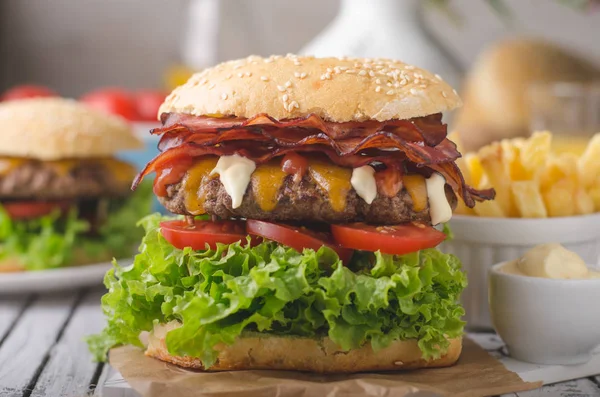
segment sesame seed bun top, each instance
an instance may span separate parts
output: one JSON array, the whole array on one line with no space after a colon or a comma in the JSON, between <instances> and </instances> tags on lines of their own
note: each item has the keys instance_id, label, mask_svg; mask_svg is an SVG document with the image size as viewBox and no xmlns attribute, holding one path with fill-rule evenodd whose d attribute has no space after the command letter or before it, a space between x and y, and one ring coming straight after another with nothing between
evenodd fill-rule
<instances>
[{"instance_id":1,"label":"sesame seed bun top","mask_svg":"<svg viewBox=\"0 0 600 397\"><path fill-rule=\"evenodd\" d=\"M187 83L175 89L160 107L158 116L167 112L183 113L201 116L234 116L248 119L263 112L278 120L301 117L313 113L326 120L335 122L401 119L425 116L453 109L461 105L461 100L455 91L437 75L403 62L385 59L327 58L304 57L288 55L263 58L254 55L244 59L226 62L193 75Z\"/></svg>"},{"instance_id":2,"label":"sesame seed bun top","mask_svg":"<svg viewBox=\"0 0 600 397\"><path fill-rule=\"evenodd\" d=\"M125 121L116 116L106 115L73 100L61 98L34 98L0 103L0 156L23 157L45 160L54 160L68 158L109 157L122 150L136 149L142 147L142 142L134 136L132 129Z\"/></svg>"}]
</instances>

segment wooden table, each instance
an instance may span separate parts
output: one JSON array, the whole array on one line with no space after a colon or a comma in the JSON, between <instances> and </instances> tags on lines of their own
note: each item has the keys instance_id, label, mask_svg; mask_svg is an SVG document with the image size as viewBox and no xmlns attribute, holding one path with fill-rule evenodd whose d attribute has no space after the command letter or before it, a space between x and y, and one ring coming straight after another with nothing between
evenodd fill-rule
<instances>
[{"instance_id":1,"label":"wooden table","mask_svg":"<svg viewBox=\"0 0 600 397\"><path fill-rule=\"evenodd\" d=\"M104 322L99 303L104 290L100 288L88 290L80 290L55 294L12 296L0 296L0 397L58 396L77 397L88 395L102 396L102 379L108 371L108 365L94 363L83 340L83 336L99 332L103 328ZM518 394L523 397L546 396L585 397L600 397L600 377L565 382Z\"/></svg>"}]
</instances>

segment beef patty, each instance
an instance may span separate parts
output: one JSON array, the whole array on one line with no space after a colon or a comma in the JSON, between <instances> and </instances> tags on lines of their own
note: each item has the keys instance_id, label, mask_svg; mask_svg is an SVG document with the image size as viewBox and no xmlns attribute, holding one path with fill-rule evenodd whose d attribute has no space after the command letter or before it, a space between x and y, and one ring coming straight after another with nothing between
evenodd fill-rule
<instances>
[{"instance_id":1,"label":"beef patty","mask_svg":"<svg viewBox=\"0 0 600 397\"><path fill-rule=\"evenodd\" d=\"M404 188L394 197L389 198L379 195L370 205L357 195L355 190L351 189L347 196L345 210L336 212L331 206L326 194L322 192L307 174L299 183L294 183L292 176L287 177L279 190L277 198L278 202L273 211L263 211L254 199L253 189L249 186L246 191L241 206L233 210L231 198L218 178L208 180L203 187L205 194L204 208L206 213L222 219L237 217L251 219L275 221L292 221L338 223L353 222L366 222L374 224L397 224L412 221L417 221L430 224L431 220L428 207L420 212L414 211L411 196ZM162 204L170 211L177 214L190 215L185 205L185 191L181 188L186 178L181 182L167 187L168 197L158 197ZM446 185L446 196L452 208L457 206L457 198L450 186Z\"/></svg>"},{"instance_id":2,"label":"beef patty","mask_svg":"<svg viewBox=\"0 0 600 397\"><path fill-rule=\"evenodd\" d=\"M54 163L32 160L28 160L0 175L0 199L32 199L41 200L124 196L130 193L130 184L136 170L130 165L114 159L101 161L87 160L70 162L68 168L57 168Z\"/></svg>"}]
</instances>

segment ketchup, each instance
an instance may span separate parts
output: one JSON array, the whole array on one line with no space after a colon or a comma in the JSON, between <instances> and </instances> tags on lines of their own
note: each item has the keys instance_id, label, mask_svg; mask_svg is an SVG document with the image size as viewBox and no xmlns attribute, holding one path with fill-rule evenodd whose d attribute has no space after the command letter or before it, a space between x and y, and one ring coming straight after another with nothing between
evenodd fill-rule
<instances>
[{"instance_id":1,"label":"ketchup","mask_svg":"<svg viewBox=\"0 0 600 397\"><path fill-rule=\"evenodd\" d=\"M179 182L191 166L193 161L190 157L186 159L178 160L176 164L169 165L162 169L157 171L157 176L154 181L153 187L153 191L156 196L163 197L167 197L167 186Z\"/></svg>"},{"instance_id":2,"label":"ketchup","mask_svg":"<svg viewBox=\"0 0 600 397\"><path fill-rule=\"evenodd\" d=\"M402 170L395 166L390 166L384 170L380 170L375 173L375 178L378 192L389 198L395 197L402 188L403 184L402 179Z\"/></svg>"},{"instance_id":3,"label":"ketchup","mask_svg":"<svg viewBox=\"0 0 600 397\"><path fill-rule=\"evenodd\" d=\"M301 181L308 169L308 163L307 159L298 154L294 152L288 152L283 158L281 163L282 171L290 175L294 175L293 179L295 183L299 183Z\"/></svg>"}]
</instances>

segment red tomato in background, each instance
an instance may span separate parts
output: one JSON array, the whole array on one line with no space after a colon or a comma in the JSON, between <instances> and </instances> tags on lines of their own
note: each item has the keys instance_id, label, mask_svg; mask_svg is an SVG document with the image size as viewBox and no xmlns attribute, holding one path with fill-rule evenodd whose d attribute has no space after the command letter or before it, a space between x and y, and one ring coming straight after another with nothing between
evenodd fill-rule
<instances>
[{"instance_id":1,"label":"red tomato in background","mask_svg":"<svg viewBox=\"0 0 600 397\"><path fill-rule=\"evenodd\" d=\"M149 90L140 91L134 94L134 98L137 112L141 121L156 121L158 117L158 110L160 106L164 101L167 94L163 92Z\"/></svg>"},{"instance_id":2,"label":"red tomato in background","mask_svg":"<svg viewBox=\"0 0 600 397\"><path fill-rule=\"evenodd\" d=\"M123 89L115 88L103 88L89 93L80 98L82 102L91 107L108 114L118 115L130 121L134 121L139 119L135 101L132 95Z\"/></svg>"},{"instance_id":3,"label":"red tomato in background","mask_svg":"<svg viewBox=\"0 0 600 397\"><path fill-rule=\"evenodd\" d=\"M39 97L55 97L59 96L58 94L49 88L44 86L28 84L29 85L19 85L5 91L0 100L4 101L25 99Z\"/></svg>"},{"instance_id":4,"label":"red tomato in background","mask_svg":"<svg viewBox=\"0 0 600 397\"><path fill-rule=\"evenodd\" d=\"M8 214L10 218L16 220L33 219L41 217L51 213L56 210L59 210L64 213L73 204L68 201L17 201L13 202L7 202L0 204Z\"/></svg>"}]
</instances>

